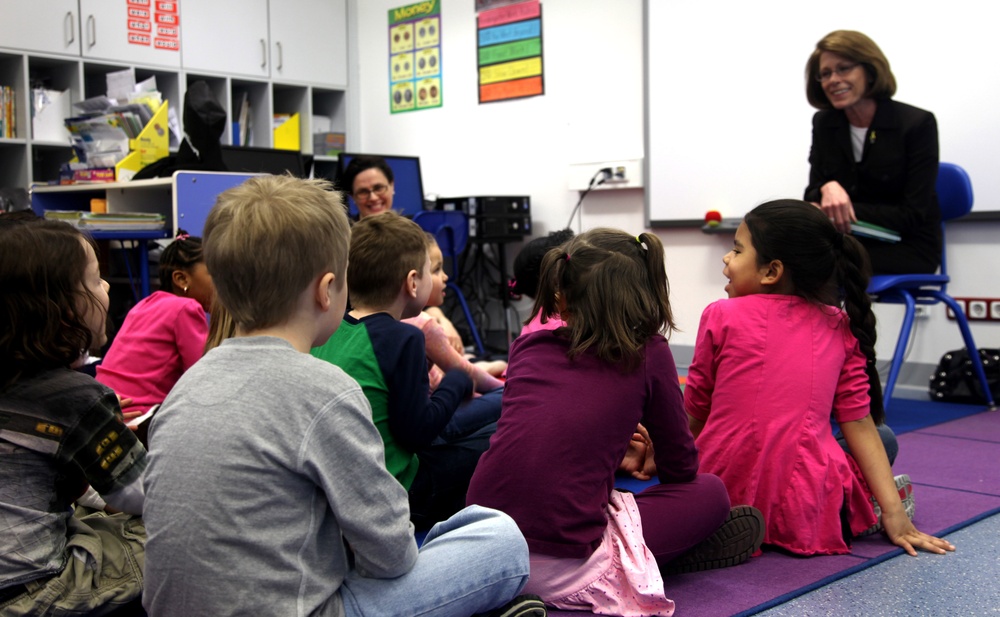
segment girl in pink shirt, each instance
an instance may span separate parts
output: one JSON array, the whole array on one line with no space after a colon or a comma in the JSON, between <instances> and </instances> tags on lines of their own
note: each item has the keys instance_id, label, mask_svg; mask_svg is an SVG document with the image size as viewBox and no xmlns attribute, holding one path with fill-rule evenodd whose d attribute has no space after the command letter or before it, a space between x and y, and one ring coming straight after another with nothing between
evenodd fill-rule
<instances>
[{"instance_id":1,"label":"girl in pink shirt","mask_svg":"<svg viewBox=\"0 0 1000 617\"><path fill-rule=\"evenodd\" d=\"M97 369L96 379L111 388L123 399L132 399L124 411L144 410L163 401L180 376L202 356L208 333L206 313L210 308L215 291L212 280L203 261L201 239L182 234L164 249L159 261L160 289L139 302L130 310L106 355Z\"/></svg>"},{"instance_id":2,"label":"girl in pink shirt","mask_svg":"<svg viewBox=\"0 0 1000 617\"><path fill-rule=\"evenodd\" d=\"M514 277L509 284L511 294L518 298L523 295L534 300L537 294L542 260L548 251L561 245L566 242L574 236L573 230L566 228L535 239L527 243L518 254L513 264ZM539 330L554 330L566 324L557 316L551 316L543 323L541 313L534 313L522 327L520 335L524 335Z\"/></svg>"},{"instance_id":3,"label":"girl in pink shirt","mask_svg":"<svg viewBox=\"0 0 1000 617\"><path fill-rule=\"evenodd\" d=\"M880 523L891 541L915 556L917 547L939 554L955 548L948 542L917 531L904 507L904 499L913 504L907 476L894 477L876 426L883 423L882 395L875 363L875 320L866 290L871 273L866 252L854 237L838 232L821 210L805 202L783 199L758 206L747 215L735 234L734 248L723 259L729 299L712 303L703 313L684 394L685 406L700 455L700 471L721 476L734 503L749 503L761 510L766 522L765 542L801 555L849 553L851 539ZM850 453L838 446L830 427L831 411L846 440Z\"/></svg>"}]
</instances>

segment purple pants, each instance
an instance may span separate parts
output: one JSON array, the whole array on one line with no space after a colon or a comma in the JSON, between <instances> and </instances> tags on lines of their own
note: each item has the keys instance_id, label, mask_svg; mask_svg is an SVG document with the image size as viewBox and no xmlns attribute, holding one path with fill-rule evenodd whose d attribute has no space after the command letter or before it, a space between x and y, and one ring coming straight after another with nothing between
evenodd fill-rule
<instances>
[{"instance_id":1,"label":"purple pants","mask_svg":"<svg viewBox=\"0 0 1000 617\"><path fill-rule=\"evenodd\" d=\"M697 544L716 531L728 516L730 509L730 500L722 480L713 474L698 474L694 481L678 484L655 484L634 496L641 516L644 541L661 567Z\"/></svg>"}]
</instances>

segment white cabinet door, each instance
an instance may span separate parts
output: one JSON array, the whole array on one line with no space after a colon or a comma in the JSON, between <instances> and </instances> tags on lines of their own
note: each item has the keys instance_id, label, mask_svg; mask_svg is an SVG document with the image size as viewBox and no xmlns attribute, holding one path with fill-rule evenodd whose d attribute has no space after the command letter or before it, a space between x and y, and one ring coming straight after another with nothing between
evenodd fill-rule
<instances>
[{"instance_id":1,"label":"white cabinet door","mask_svg":"<svg viewBox=\"0 0 1000 617\"><path fill-rule=\"evenodd\" d=\"M346 0L270 0L271 77L272 81L290 81L338 87L345 87L347 83L347 17Z\"/></svg>"},{"instance_id":2,"label":"white cabinet door","mask_svg":"<svg viewBox=\"0 0 1000 617\"><path fill-rule=\"evenodd\" d=\"M180 68L180 2L176 0L153 0L143 3L110 2L106 0L80 0L81 52L84 57L114 61L128 64L151 65L173 68Z\"/></svg>"},{"instance_id":3,"label":"white cabinet door","mask_svg":"<svg viewBox=\"0 0 1000 617\"><path fill-rule=\"evenodd\" d=\"M36 0L0 0L0 47L10 48L49 53L80 55L80 26L77 0L46 0L43 9L41 3Z\"/></svg>"},{"instance_id":4,"label":"white cabinet door","mask_svg":"<svg viewBox=\"0 0 1000 617\"><path fill-rule=\"evenodd\" d=\"M270 77L270 66L268 55L268 13L267 0L184 0L183 7L181 40L183 68L187 71L203 71L228 75L240 75L254 77Z\"/></svg>"}]
</instances>

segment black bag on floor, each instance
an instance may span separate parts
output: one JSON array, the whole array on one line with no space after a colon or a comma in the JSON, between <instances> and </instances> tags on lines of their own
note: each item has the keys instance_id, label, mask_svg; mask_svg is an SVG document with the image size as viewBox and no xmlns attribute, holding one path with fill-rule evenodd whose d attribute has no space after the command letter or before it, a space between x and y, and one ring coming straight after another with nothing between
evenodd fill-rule
<instances>
[{"instance_id":1,"label":"black bag on floor","mask_svg":"<svg viewBox=\"0 0 1000 617\"><path fill-rule=\"evenodd\" d=\"M930 378L929 395L932 400L959 403L986 403L981 382L975 374L967 349L963 349L948 352L943 355L934 373ZM994 401L1000 399L1000 349L981 349L979 353Z\"/></svg>"}]
</instances>

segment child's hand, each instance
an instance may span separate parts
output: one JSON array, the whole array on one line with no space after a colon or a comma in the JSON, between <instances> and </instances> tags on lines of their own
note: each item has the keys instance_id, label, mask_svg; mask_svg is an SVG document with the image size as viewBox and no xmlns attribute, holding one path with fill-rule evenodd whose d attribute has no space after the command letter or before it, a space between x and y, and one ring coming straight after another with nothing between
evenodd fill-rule
<instances>
[{"instance_id":1,"label":"child's hand","mask_svg":"<svg viewBox=\"0 0 1000 617\"><path fill-rule=\"evenodd\" d=\"M500 360L493 361L484 361L476 362L475 364L493 377L498 378L502 377L507 368L507 362Z\"/></svg>"},{"instance_id":2,"label":"child's hand","mask_svg":"<svg viewBox=\"0 0 1000 617\"><path fill-rule=\"evenodd\" d=\"M460 354L464 355L465 349L461 337L455 328L453 324L443 313L438 307L426 307L426 312L432 316L442 328L450 345Z\"/></svg>"},{"instance_id":3,"label":"child's hand","mask_svg":"<svg viewBox=\"0 0 1000 617\"><path fill-rule=\"evenodd\" d=\"M916 548L939 554L944 554L948 551L955 551L955 546L947 541L924 533L917 530L901 507L898 511L890 513L882 512L882 521L887 536L892 543L902 548L913 557L917 555Z\"/></svg>"},{"instance_id":4,"label":"child's hand","mask_svg":"<svg viewBox=\"0 0 1000 617\"><path fill-rule=\"evenodd\" d=\"M653 460L653 445L645 428L640 423L631 439L625 455L619 467L619 471L626 473L639 480L650 480L656 472L655 462Z\"/></svg>"},{"instance_id":5,"label":"child's hand","mask_svg":"<svg viewBox=\"0 0 1000 617\"><path fill-rule=\"evenodd\" d=\"M123 412L124 421L126 425L132 420L144 414L145 412L141 410L137 410L135 411L127 412ZM129 427L134 431L136 427Z\"/></svg>"},{"instance_id":6,"label":"child's hand","mask_svg":"<svg viewBox=\"0 0 1000 617\"><path fill-rule=\"evenodd\" d=\"M619 466L618 471L628 474L640 480L648 480L650 477L643 475L646 452L646 444L639 434L635 433L630 441L624 457Z\"/></svg>"},{"instance_id":7,"label":"child's hand","mask_svg":"<svg viewBox=\"0 0 1000 617\"><path fill-rule=\"evenodd\" d=\"M125 408L133 403L133 399L127 397L123 399L119 394L115 393L116 397L118 400L120 408Z\"/></svg>"}]
</instances>

